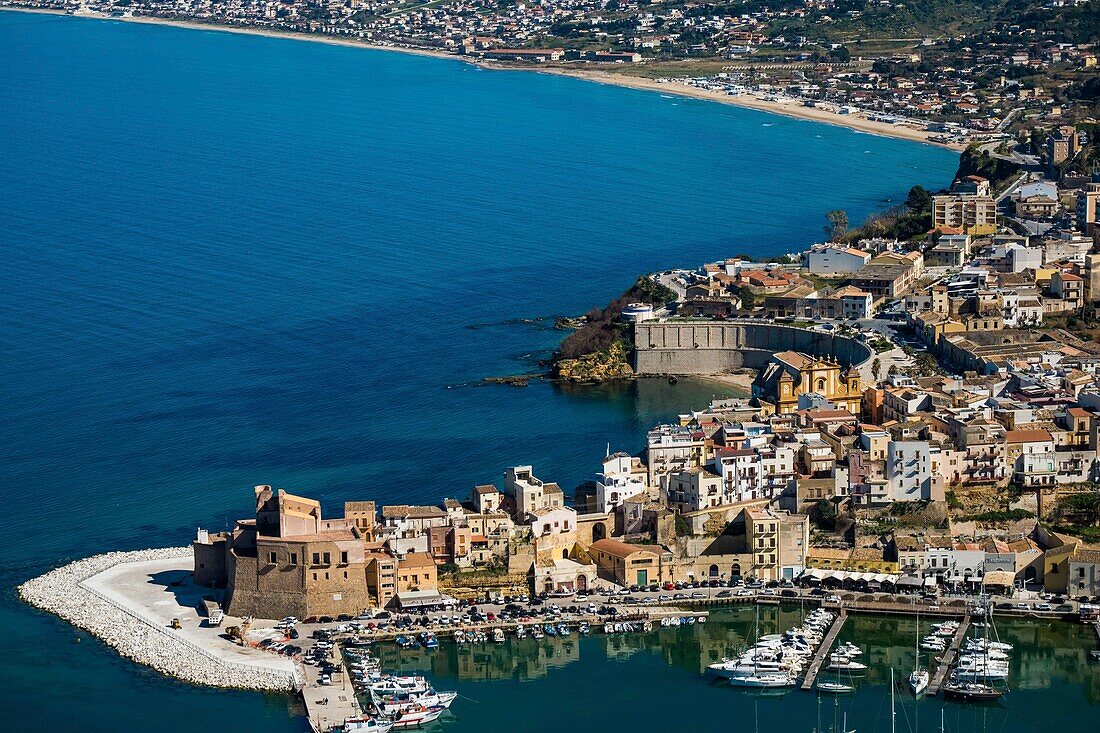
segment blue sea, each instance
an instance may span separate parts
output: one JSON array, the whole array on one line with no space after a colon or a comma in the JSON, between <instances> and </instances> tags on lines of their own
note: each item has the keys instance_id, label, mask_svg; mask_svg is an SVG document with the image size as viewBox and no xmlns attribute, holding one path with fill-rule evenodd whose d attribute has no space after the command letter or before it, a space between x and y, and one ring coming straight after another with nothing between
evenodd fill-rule
<instances>
[{"instance_id":1,"label":"blue sea","mask_svg":"<svg viewBox=\"0 0 1100 733\"><path fill-rule=\"evenodd\" d=\"M604 305L645 272L743 253L770 255L796 250L821 237L826 211L842 207L853 222L902 199L912 184L948 185L958 159L949 151L726 106L527 72L484 71L461 62L294 41L66 17L0 12L0 493L5 508L0 639L0 701L14 731L47 729L187 731L230 724L266 731L302 729L282 697L193 689L133 665L57 620L21 606L11 590L17 583L65 561L96 552L187 543L198 525L216 529L249 511L253 484L270 483L316 497L334 514L346 498L419 503L466 496L474 484L498 481L505 466L522 462L569 489L595 472L606 448L639 450L646 428L724 393L720 385L685 380L587 388L475 386L482 377L534 372L564 334L552 328L553 317Z\"/></svg>"}]
</instances>

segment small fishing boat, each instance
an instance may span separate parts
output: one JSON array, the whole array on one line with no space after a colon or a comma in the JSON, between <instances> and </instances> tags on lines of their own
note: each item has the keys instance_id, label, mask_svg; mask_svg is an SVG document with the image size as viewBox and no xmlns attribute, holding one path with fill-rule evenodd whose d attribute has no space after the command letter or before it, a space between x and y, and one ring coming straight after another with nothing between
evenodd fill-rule
<instances>
[{"instance_id":1,"label":"small fishing boat","mask_svg":"<svg viewBox=\"0 0 1100 733\"><path fill-rule=\"evenodd\" d=\"M342 733L388 733L393 727L393 723L387 720L382 720L371 717L359 717L345 719L342 729Z\"/></svg>"},{"instance_id":2,"label":"small fishing boat","mask_svg":"<svg viewBox=\"0 0 1100 733\"><path fill-rule=\"evenodd\" d=\"M400 712L391 720L393 728L402 729L418 727L431 722L439 718L443 711L443 707L415 707Z\"/></svg>"},{"instance_id":3,"label":"small fishing boat","mask_svg":"<svg viewBox=\"0 0 1100 733\"><path fill-rule=\"evenodd\" d=\"M430 632L422 632L419 636L420 643L428 650L433 650L438 648L439 644L438 640L434 634Z\"/></svg>"}]
</instances>

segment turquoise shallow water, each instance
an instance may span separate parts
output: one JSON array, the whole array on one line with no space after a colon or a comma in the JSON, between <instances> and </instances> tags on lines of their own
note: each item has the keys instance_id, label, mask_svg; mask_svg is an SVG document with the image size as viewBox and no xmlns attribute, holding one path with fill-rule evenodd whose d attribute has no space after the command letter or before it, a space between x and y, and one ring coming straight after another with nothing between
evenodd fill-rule
<instances>
[{"instance_id":1,"label":"turquoise shallow water","mask_svg":"<svg viewBox=\"0 0 1100 733\"><path fill-rule=\"evenodd\" d=\"M481 377L532 370L561 337L544 324L511 324L512 319L577 313L608 301L642 272L744 252L769 254L801 247L820 235L826 210L845 207L853 221L902 197L912 183L948 184L957 159L946 151L733 108L523 72L490 72L450 61L279 40L73 18L0 12L0 481L7 521L0 548L2 686L0 698L17 731L79 724L84 730L185 730L246 718L250 727L297 730L282 698L195 690L137 668L55 620L21 607L10 590L16 583L68 559L100 551L186 542L197 524L217 528L248 509L250 485L269 482L315 495L332 507L343 500L434 501L499 477L505 465L522 461L569 488L595 471L605 446L637 450L645 428L721 392L714 384L651 382L595 389L466 387Z\"/></svg>"}]
</instances>

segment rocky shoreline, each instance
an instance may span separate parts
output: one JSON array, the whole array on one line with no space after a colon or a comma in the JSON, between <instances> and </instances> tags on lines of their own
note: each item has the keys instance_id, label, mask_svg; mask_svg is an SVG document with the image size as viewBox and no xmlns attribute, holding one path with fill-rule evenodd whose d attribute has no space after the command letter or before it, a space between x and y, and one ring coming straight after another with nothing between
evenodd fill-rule
<instances>
[{"instance_id":1,"label":"rocky shoreline","mask_svg":"<svg viewBox=\"0 0 1100 733\"><path fill-rule=\"evenodd\" d=\"M85 586L84 581L119 564L192 556L191 547L177 547L101 554L73 562L27 581L18 587L19 597L29 604L51 613L88 632L119 652L122 656L183 681L199 685L260 691L294 692L300 686L294 675L219 659L170 629L142 619L130 611Z\"/></svg>"}]
</instances>

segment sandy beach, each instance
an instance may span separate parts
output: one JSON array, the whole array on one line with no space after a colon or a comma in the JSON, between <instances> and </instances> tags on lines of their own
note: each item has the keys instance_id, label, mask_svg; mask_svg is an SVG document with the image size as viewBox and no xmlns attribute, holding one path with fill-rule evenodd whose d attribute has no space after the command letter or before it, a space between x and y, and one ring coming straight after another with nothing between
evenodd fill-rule
<instances>
[{"instance_id":1,"label":"sandy beach","mask_svg":"<svg viewBox=\"0 0 1100 733\"><path fill-rule=\"evenodd\" d=\"M807 107L794 100L769 101L748 94L730 96L722 92L708 90L673 82L659 82L653 79L628 76L612 72L586 69L566 69L549 68L540 70L546 73L557 73L596 82L705 100L777 114L795 118L841 126L855 131L934 145L960 151L965 149L965 145L941 143L929 139L932 133L903 125L895 125L871 120L856 114L842 115L819 108Z\"/></svg>"},{"instance_id":2,"label":"sandy beach","mask_svg":"<svg viewBox=\"0 0 1100 733\"><path fill-rule=\"evenodd\" d=\"M223 32L395 52L449 59L474 64L484 69L546 73L571 77L587 81L698 99L806 120L844 127L854 131L934 145L960 151L966 146L932 141L928 132L905 126L873 121L858 115L842 115L821 109L808 107L793 101L770 101L750 95L730 96L720 92L702 89L673 82L665 82L588 68L576 68L510 65L484 62L445 51L370 43L359 40L329 36L152 17L116 17L92 13L81 13L78 17L134 23L165 25L196 30ZM41 14L68 15L64 11L0 5L0 10Z\"/></svg>"}]
</instances>

